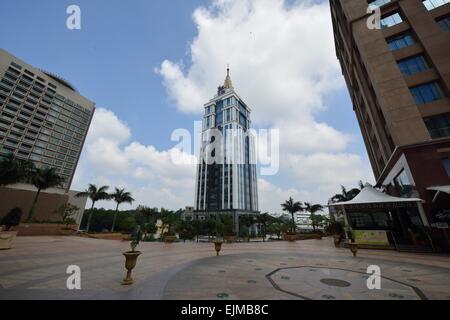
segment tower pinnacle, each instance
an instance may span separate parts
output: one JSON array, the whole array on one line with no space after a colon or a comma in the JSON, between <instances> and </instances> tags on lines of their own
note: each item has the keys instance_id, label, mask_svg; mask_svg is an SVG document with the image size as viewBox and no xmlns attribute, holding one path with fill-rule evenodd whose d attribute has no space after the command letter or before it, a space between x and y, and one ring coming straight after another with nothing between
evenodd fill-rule
<instances>
[{"instance_id":1,"label":"tower pinnacle","mask_svg":"<svg viewBox=\"0 0 450 320\"><path fill-rule=\"evenodd\" d=\"M230 76L229 71L230 73L229 65L227 65L227 74L226 78L224 82L224 88L229 89L233 88L232 82Z\"/></svg>"}]
</instances>

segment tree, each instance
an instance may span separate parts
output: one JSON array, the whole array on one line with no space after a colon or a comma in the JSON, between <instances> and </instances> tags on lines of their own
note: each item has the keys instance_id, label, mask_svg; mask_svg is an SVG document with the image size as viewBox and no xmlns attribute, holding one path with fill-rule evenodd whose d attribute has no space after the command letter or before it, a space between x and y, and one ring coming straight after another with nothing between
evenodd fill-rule
<instances>
[{"instance_id":1,"label":"tree","mask_svg":"<svg viewBox=\"0 0 450 320\"><path fill-rule=\"evenodd\" d=\"M250 238L251 234L250 233L250 229L252 226L256 221L256 220L255 216L251 215L239 215L239 224L246 227L246 229L247 241L250 242Z\"/></svg>"},{"instance_id":2,"label":"tree","mask_svg":"<svg viewBox=\"0 0 450 320\"><path fill-rule=\"evenodd\" d=\"M175 235L174 227L176 223L180 220L180 218L179 214L169 210L162 208L160 214L161 214L162 228L162 233L169 235ZM164 230L168 231L164 233Z\"/></svg>"},{"instance_id":3,"label":"tree","mask_svg":"<svg viewBox=\"0 0 450 320\"><path fill-rule=\"evenodd\" d=\"M212 240L211 239L211 236L216 232L217 226L215 217L210 217L203 221L203 230L206 234L208 237L208 241Z\"/></svg>"},{"instance_id":4,"label":"tree","mask_svg":"<svg viewBox=\"0 0 450 320\"><path fill-rule=\"evenodd\" d=\"M107 192L109 186L102 186L98 189L97 186L93 184L89 184L88 189L82 192L77 193L75 197L86 197L86 196L90 198L92 202L91 210L90 210L87 224L86 231L89 232L94 207L95 203L96 202L100 200L109 200L110 196Z\"/></svg>"},{"instance_id":5,"label":"tree","mask_svg":"<svg viewBox=\"0 0 450 320\"><path fill-rule=\"evenodd\" d=\"M136 216L136 220L142 220L141 223L144 223L151 222L156 224L158 219L160 215L158 208L152 208L145 206L139 205L136 209L138 216L137 218Z\"/></svg>"},{"instance_id":6,"label":"tree","mask_svg":"<svg viewBox=\"0 0 450 320\"><path fill-rule=\"evenodd\" d=\"M223 236L230 236L235 235L234 228L234 221L232 216L228 215L221 215L220 218L221 223L222 221L223 227Z\"/></svg>"},{"instance_id":7,"label":"tree","mask_svg":"<svg viewBox=\"0 0 450 320\"><path fill-rule=\"evenodd\" d=\"M192 221L193 232L197 242L199 241L199 235L203 232L204 226L204 225L203 221L199 220L200 219L196 219Z\"/></svg>"},{"instance_id":8,"label":"tree","mask_svg":"<svg viewBox=\"0 0 450 320\"><path fill-rule=\"evenodd\" d=\"M313 229L314 233L316 230L316 226L318 226L323 220L322 216L315 215L315 213L319 211L323 211L323 206L319 204L313 204L306 202L304 204L305 207L304 208L305 211L310 213L310 216L311 222Z\"/></svg>"},{"instance_id":9,"label":"tree","mask_svg":"<svg viewBox=\"0 0 450 320\"><path fill-rule=\"evenodd\" d=\"M296 227L294 215L296 212L300 212L304 210L301 202L295 202L290 196L289 200L285 201L285 203L281 204L282 208L282 210L290 213L291 215L291 233L295 233L296 231Z\"/></svg>"},{"instance_id":10,"label":"tree","mask_svg":"<svg viewBox=\"0 0 450 320\"><path fill-rule=\"evenodd\" d=\"M64 182L64 178L58 175L55 168L45 168L43 169L39 168L35 168L30 172L29 181L37 188L37 192L29 212L27 220L29 222L34 214L35 207L42 189L43 190L54 187L59 186Z\"/></svg>"},{"instance_id":11,"label":"tree","mask_svg":"<svg viewBox=\"0 0 450 320\"><path fill-rule=\"evenodd\" d=\"M272 221L273 221L273 217L268 214L270 213L266 212L257 216L257 221L260 225L262 230L263 242L265 242L265 238L266 238L268 224Z\"/></svg>"},{"instance_id":12,"label":"tree","mask_svg":"<svg viewBox=\"0 0 450 320\"><path fill-rule=\"evenodd\" d=\"M150 241L153 239L153 235L157 232L157 227L155 223L153 222L146 222L148 223L144 223L142 228L144 236L144 240L146 241Z\"/></svg>"},{"instance_id":13,"label":"tree","mask_svg":"<svg viewBox=\"0 0 450 320\"><path fill-rule=\"evenodd\" d=\"M66 224L66 229L67 229L69 224L74 223L75 221L72 217L80 208L76 206L69 203L66 203L58 208L56 211L60 216L62 220L63 223Z\"/></svg>"},{"instance_id":14,"label":"tree","mask_svg":"<svg viewBox=\"0 0 450 320\"><path fill-rule=\"evenodd\" d=\"M176 223L175 228L176 230L179 234L180 239L184 240L184 242L187 240L191 240L195 238L196 235L192 221L189 219L185 220L180 220Z\"/></svg>"},{"instance_id":15,"label":"tree","mask_svg":"<svg viewBox=\"0 0 450 320\"><path fill-rule=\"evenodd\" d=\"M0 159L0 186L4 186L21 182L25 182L29 179L30 174L34 169L34 163L28 160L22 160L18 159L11 153Z\"/></svg>"},{"instance_id":16,"label":"tree","mask_svg":"<svg viewBox=\"0 0 450 320\"><path fill-rule=\"evenodd\" d=\"M282 234L290 230L291 226L291 222L289 217L284 216L276 218L273 218L272 222L268 225L268 229L269 233L278 235L277 236L279 240L280 239Z\"/></svg>"},{"instance_id":17,"label":"tree","mask_svg":"<svg viewBox=\"0 0 450 320\"><path fill-rule=\"evenodd\" d=\"M349 190L348 190L343 186L341 186L341 193L333 196L332 199L333 202L340 202L349 201L351 200L358 195L361 190L357 188L353 188Z\"/></svg>"},{"instance_id":18,"label":"tree","mask_svg":"<svg viewBox=\"0 0 450 320\"><path fill-rule=\"evenodd\" d=\"M119 205L122 203L128 203L132 204L134 200L130 192L126 192L125 189L123 189L115 188L115 192L111 194L110 193L110 198L114 200L116 203L116 211L114 215L113 222L111 230L111 232L114 232L116 221Z\"/></svg>"}]
</instances>

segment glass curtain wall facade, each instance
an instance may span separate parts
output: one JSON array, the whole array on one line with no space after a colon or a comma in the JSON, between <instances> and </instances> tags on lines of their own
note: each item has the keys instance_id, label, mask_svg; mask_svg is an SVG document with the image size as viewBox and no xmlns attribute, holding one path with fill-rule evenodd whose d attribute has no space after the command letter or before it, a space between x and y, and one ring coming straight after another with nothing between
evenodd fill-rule
<instances>
[{"instance_id":1,"label":"glass curtain wall facade","mask_svg":"<svg viewBox=\"0 0 450 320\"><path fill-rule=\"evenodd\" d=\"M37 167L52 167L64 178L63 189L69 189L71 184L80 155L94 111L94 103L81 96L75 88L68 82L50 73L42 71L31 66L0 49L0 157L11 153L21 159L28 159L34 162Z\"/></svg>"},{"instance_id":2,"label":"glass curtain wall facade","mask_svg":"<svg viewBox=\"0 0 450 320\"><path fill-rule=\"evenodd\" d=\"M242 214L258 212L258 198L255 149L255 141L250 129L251 122L250 117L251 110L235 92L228 74L223 86L219 87L216 96L205 105L205 112L203 120L202 143L197 171L195 199L195 210L197 214L209 214L238 212ZM207 160L209 156L217 157L212 162ZM211 146L216 142L216 148Z\"/></svg>"}]
</instances>

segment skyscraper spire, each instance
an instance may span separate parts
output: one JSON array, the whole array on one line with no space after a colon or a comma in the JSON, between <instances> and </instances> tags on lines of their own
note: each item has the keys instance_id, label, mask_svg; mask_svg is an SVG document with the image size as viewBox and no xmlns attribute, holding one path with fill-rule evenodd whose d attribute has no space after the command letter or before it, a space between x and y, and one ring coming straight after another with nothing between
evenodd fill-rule
<instances>
[{"instance_id":1,"label":"skyscraper spire","mask_svg":"<svg viewBox=\"0 0 450 320\"><path fill-rule=\"evenodd\" d=\"M225 89L229 89L233 88L232 82L230 77L229 70L230 72L229 65L227 65L227 74L226 78L224 82L224 87Z\"/></svg>"}]
</instances>

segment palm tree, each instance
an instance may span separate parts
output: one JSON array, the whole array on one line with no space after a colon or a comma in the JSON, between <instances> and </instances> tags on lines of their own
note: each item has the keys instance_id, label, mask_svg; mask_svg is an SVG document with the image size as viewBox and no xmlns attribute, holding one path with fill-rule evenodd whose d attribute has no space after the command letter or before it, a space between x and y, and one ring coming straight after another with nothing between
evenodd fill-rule
<instances>
[{"instance_id":1,"label":"palm tree","mask_svg":"<svg viewBox=\"0 0 450 320\"><path fill-rule=\"evenodd\" d=\"M351 200L358 195L361 190L357 188L353 188L349 190L348 190L343 186L341 186L342 189L340 194L337 194L332 197L332 201L335 202L340 202L349 201Z\"/></svg>"},{"instance_id":2,"label":"palm tree","mask_svg":"<svg viewBox=\"0 0 450 320\"><path fill-rule=\"evenodd\" d=\"M260 225L262 230L263 242L265 242L265 240L267 232L267 227L269 223L273 221L273 217L267 212L257 216L257 221Z\"/></svg>"},{"instance_id":3,"label":"palm tree","mask_svg":"<svg viewBox=\"0 0 450 320\"><path fill-rule=\"evenodd\" d=\"M89 232L91 220L95 203L96 202L100 200L109 200L110 196L107 192L109 186L102 186L98 189L97 186L93 184L89 184L88 189L82 192L77 193L75 197L86 197L86 196L90 198L92 202L91 211L90 209L87 225L86 231Z\"/></svg>"},{"instance_id":4,"label":"palm tree","mask_svg":"<svg viewBox=\"0 0 450 320\"><path fill-rule=\"evenodd\" d=\"M285 203L281 204L282 208L282 210L290 213L291 215L291 232L294 233L296 232L296 226L294 217L294 213L303 211L304 209L301 202L295 202L290 196L289 200L285 201Z\"/></svg>"},{"instance_id":5,"label":"palm tree","mask_svg":"<svg viewBox=\"0 0 450 320\"><path fill-rule=\"evenodd\" d=\"M322 205L318 204L313 204L306 202L304 204L304 210L310 213L310 218L312 223L313 229L314 232L315 230L316 225L320 220L321 222L321 219L317 219L315 213L319 211L323 211L324 207Z\"/></svg>"},{"instance_id":6,"label":"palm tree","mask_svg":"<svg viewBox=\"0 0 450 320\"><path fill-rule=\"evenodd\" d=\"M3 186L13 184L20 182L25 182L34 168L34 164L29 160L22 160L18 159L10 152L9 154L2 158L0 158L0 186Z\"/></svg>"},{"instance_id":7,"label":"palm tree","mask_svg":"<svg viewBox=\"0 0 450 320\"><path fill-rule=\"evenodd\" d=\"M37 201L41 191L53 187L60 186L64 182L64 178L58 175L55 168L34 168L30 173L29 179L30 183L34 185L37 189L37 192L29 212L27 220L28 222L32 219Z\"/></svg>"},{"instance_id":8,"label":"palm tree","mask_svg":"<svg viewBox=\"0 0 450 320\"><path fill-rule=\"evenodd\" d=\"M121 189L115 188L115 192L110 195L110 198L114 200L117 204L116 209L116 211L114 215L113 222L111 230L111 232L115 232L114 231L118 210L118 208L121 203L128 203L132 204L134 200L130 192L126 192L125 189Z\"/></svg>"}]
</instances>

